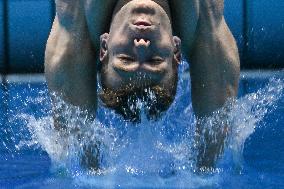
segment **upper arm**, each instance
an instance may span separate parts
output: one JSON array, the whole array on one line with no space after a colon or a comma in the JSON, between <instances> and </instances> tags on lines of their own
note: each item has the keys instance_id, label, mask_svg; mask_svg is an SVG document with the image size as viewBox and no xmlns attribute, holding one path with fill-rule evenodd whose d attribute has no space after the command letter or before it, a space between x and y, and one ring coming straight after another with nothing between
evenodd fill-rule
<instances>
[{"instance_id":1,"label":"upper arm","mask_svg":"<svg viewBox=\"0 0 284 189\"><path fill-rule=\"evenodd\" d=\"M50 35L47 43L45 57L45 73L49 89L62 95L64 100L74 105L79 105L83 107L95 107L97 102L96 97L97 86L96 69L96 59L99 48L99 41L100 35L108 23L106 16L112 13L112 7L106 7L116 3L116 0L107 0L103 1L97 0L56 0L56 15Z\"/></svg>"},{"instance_id":2,"label":"upper arm","mask_svg":"<svg viewBox=\"0 0 284 189\"><path fill-rule=\"evenodd\" d=\"M223 17L223 0L186 0L182 1L173 1L172 5L174 22L174 26L178 32L182 40L185 57L190 59L191 64L190 68L192 88L193 107L196 115L200 116L207 115L210 113L223 106L227 99L232 96L236 96L237 92L239 73L239 59L237 47L234 39Z\"/></svg>"}]
</instances>

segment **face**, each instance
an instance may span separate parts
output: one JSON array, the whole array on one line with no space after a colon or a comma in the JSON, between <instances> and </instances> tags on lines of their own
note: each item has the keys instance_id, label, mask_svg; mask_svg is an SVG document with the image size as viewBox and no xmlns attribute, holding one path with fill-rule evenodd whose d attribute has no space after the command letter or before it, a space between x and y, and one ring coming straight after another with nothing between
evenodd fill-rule
<instances>
[{"instance_id":1,"label":"face","mask_svg":"<svg viewBox=\"0 0 284 189\"><path fill-rule=\"evenodd\" d=\"M130 107L137 106L137 99L148 102L149 108L152 109L148 114L154 115L167 109L171 103L175 95L177 82L177 68L180 61L180 39L172 35L172 31L170 19L162 7L153 1L149 0L133 0L126 4L114 17L110 28L110 32L102 35L101 40L100 59L102 68L100 73L100 77L103 90L100 96L102 100L107 106L116 110L127 118L133 119L136 115L129 114L139 114L139 108L134 108L134 111L129 113ZM147 97L150 93L156 97L152 100ZM153 101L160 101L154 105Z\"/></svg>"}]
</instances>

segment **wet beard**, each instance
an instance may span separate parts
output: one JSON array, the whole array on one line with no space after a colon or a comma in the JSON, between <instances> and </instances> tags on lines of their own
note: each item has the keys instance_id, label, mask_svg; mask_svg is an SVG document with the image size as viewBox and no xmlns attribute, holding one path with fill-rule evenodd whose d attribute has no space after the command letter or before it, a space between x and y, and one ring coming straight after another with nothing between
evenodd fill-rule
<instances>
[{"instance_id":1,"label":"wet beard","mask_svg":"<svg viewBox=\"0 0 284 189\"><path fill-rule=\"evenodd\" d=\"M123 116L125 120L133 122L141 122L141 112L143 109L147 119L152 120L157 120L162 114L164 112L169 108L173 101L176 93L176 82L168 88L160 86L154 86L137 89L129 88L114 91L110 89L105 88L99 93L99 97L106 107L113 109L119 114Z\"/></svg>"}]
</instances>

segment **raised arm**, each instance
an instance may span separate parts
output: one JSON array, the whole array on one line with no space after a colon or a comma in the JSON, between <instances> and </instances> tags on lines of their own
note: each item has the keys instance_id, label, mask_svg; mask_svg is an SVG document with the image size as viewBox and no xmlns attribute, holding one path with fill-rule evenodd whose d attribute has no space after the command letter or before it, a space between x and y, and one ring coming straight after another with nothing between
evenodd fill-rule
<instances>
[{"instance_id":1,"label":"raised arm","mask_svg":"<svg viewBox=\"0 0 284 189\"><path fill-rule=\"evenodd\" d=\"M197 165L199 168L204 167L208 168L213 167L216 159L222 151L224 140L227 134L224 127L220 126L221 123L215 123L215 128L213 125L213 135L209 134L209 128L207 129L203 121L207 117L211 115L215 111L224 106L225 102L231 97L235 97L237 95L239 75L239 57L237 47L234 39L224 19L223 12L223 8L224 4L223 0L199 0L195 6L198 7L198 21L195 30L195 34L193 42L190 44L185 44L184 49L185 56L189 58L190 64L190 71L192 86L192 101L195 114L198 120L197 131L198 136L197 138L198 150ZM192 37L188 38L186 33L181 32L181 39L187 43L192 41ZM182 8L175 17L182 20L180 17L185 15L188 8ZM184 2L192 2L191 0L181 1ZM213 137L217 135L216 141ZM196 24L194 20L192 25ZM190 23L187 27L191 27Z\"/></svg>"},{"instance_id":2,"label":"raised arm","mask_svg":"<svg viewBox=\"0 0 284 189\"><path fill-rule=\"evenodd\" d=\"M97 102L97 96L96 91L97 87L96 74L96 68L97 52L99 49L99 37L104 31L109 23L107 22L111 17L112 11L116 1L112 0L101 1L97 0L56 0L56 15L49 38L47 43L45 57L45 73L49 89L62 95L63 99L71 104L79 106L89 110L95 110Z\"/></svg>"}]
</instances>

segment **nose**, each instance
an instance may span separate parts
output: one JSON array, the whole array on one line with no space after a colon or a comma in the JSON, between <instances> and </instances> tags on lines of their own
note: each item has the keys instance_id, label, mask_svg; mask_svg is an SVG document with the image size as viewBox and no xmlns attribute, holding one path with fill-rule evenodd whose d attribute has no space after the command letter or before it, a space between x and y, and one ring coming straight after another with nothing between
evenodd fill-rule
<instances>
[{"instance_id":1,"label":"nose","mask_svg":"<svg viewBox=\"0 0 284 189\"><path fill-rule=\"evenodd\" d=\"M142 63L146 58L147 52L149 49L151 43L150 40L144 39L136 39L134 40L134 44L137 54L138 61L139 59Z\"/></svg>"},{"instance_id":2,"label":"nose","mask_svg":"<svg viewBox=\"0 0 284 189\"><path fill-rule=\"evenodd\" d=\"M149 47L151 43L150 40L144 39L140 38L142 39L134 39L134 44L136 48L148 48Z\"/></svg>"}]
</instances>

